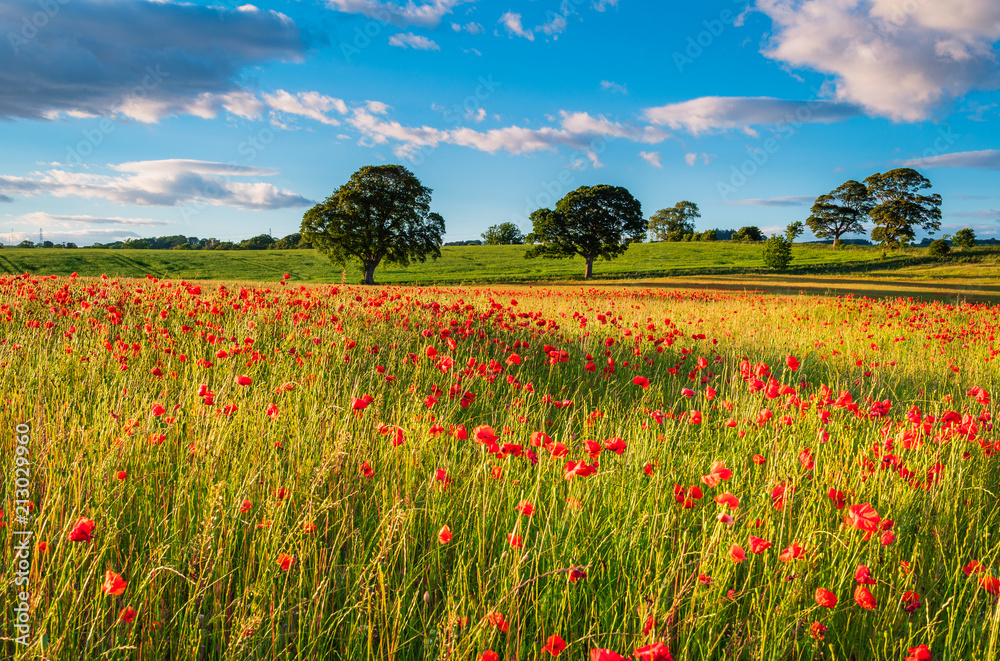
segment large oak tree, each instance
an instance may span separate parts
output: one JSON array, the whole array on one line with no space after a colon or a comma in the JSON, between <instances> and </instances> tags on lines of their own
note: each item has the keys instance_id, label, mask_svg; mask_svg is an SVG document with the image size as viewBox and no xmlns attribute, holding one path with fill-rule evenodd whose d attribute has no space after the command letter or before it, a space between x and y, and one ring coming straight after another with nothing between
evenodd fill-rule
<instances>
[{"instance_id":1,"label":"large oak tree","mask_svg":"<svg viewBox=\"0 0 1000 661\"><path fill-rule=\"evenodd\" d=\"M432 190L422 185L412 173L401 165L363 166L329 197L305 213L301 227L302 238L313 245L336 265L344 266L348 260L357 260L362 265L365 284L374 284L374 271L383 261L406 267L413 261L425 262L427 257L438 258L445 228L444 219L429 209Z\"/></svg>"},{"instance_id":2,"label":"large oak tree","mask_svg":"<svg viewBox=\"0 0 1000 661\"><path fill-rule=\"evenodd\" d=\"M646 225L639 202L625 188L606 185L584 186L569 193L557 203L554 210L539 209L532 213L533 232L526 237L526 242L535 245L526 252L525 257L565 258L581 255L585 261L585 278L591 278L594 260L598 257L611 260L625 253L631 243L644 241Z\"/></svg>"},{"instance_id":3,"label":"large oak tree","mask_svg":"<svg viewBox=\"0 0 1000 661\"><path fill-rule=\"evenodd\" d=\"M701 217L697 204L689 201L685 200L677 203L673 207L657 211L649 220L647 228L651 236L661 241L682 241L685 235L694 233L695 227L695 219Z\"/></svg>"},{"instance_id":4,"label":"large oak tree","mask_svg":"<svg viewBox=\"0 0 1000 661\"><path fill-rule=\"evenodd\" d=\"M939 194L923 195L919 192L931 187L930 181L912 168L899 168L883 173L876 173L865 179L869 196L874 202L870 215L876 226L871 233L872 240L890 247L904 245L915 239L915 229L920 228L931 234L940 229L942 215L940 210L941 198Z\"/></svg>"},{"instance_id":5,"label":"large oak tree","mask_svg":"<svg viewBox=\"0 0 1000 661\"><path fill-rule=\"evenodd\" d=\"M824 239L832 238L834 247L838 244L841 236L845 234L865 233L863 221L867 218L873 206L867 187L863 184L854 180L849 180L829 193L818 197L811 209L811 214L806 222L817 238Z\"/></svg>"}]
</instances>

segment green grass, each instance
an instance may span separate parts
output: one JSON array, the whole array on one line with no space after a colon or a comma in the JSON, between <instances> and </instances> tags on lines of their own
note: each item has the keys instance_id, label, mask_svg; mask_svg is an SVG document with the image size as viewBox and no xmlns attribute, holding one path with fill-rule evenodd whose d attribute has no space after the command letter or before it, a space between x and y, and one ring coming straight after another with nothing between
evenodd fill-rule
<instances>
[{"instance_id":1,"label":"green grass","mask_svg":"<svg viewBox=\"0 0 1000 661\"><path fill-rule=\"evenodd\" d=\"M362 275L356 265L349 265L346 274L314 250L270 251L178 251L78 249L0 249L0 272L92 276L142 277L147 274L162 278L253 281L275 281L288 272L296 282L358 283ZM470 246L442 248L442 258L404 268L383 264L375 273L377 283L442 283L509 282L580 279L584 269L583 259L524 259L524 246ZM634 244L624 256L612 261L597 260L594 269L595 279L714 273L721 274L764 272L761 245L696 243ZM792 272L829 272L892 268L926 262L926 249L915 249L884 258L880 248L857 247L835 250L828 246L800 244L793 249Z\"/></svg>"}]
</instances>

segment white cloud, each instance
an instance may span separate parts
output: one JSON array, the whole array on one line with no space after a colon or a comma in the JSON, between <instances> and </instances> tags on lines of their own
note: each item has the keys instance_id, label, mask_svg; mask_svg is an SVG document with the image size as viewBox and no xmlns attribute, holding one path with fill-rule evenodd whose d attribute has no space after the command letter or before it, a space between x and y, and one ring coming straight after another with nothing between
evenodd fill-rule
<instances>
[{"instance_id":1,"label":"white cloud","mask_svg":"<svg viewBox=\"0 0 1000 661\"><path fill-rule=\"evenodd\" d=\"M958 168L989 169L996 170L1000 169L1000 150L981 150L974 151L951 153L904 161L903 165L907 167L920 168Z\"/></svg>"},{"instance_id":2,"label":"white cloud","mask_svg":"<svg viewBox=\"0 0 1000 661\"><path fill-rule=\"evenodd\" d=\"M474 22L470 22L463 25L456 23L451 23L451 27L454 32L460 32L464 31L472 35L477 35L484 32L484 28L481 24Z\"/></svg>"},{"instance_id":3,"label":"white cloud","mask_svg":"<svg viewBox=\"0 0 1000 661\"><path fill-rule=\"evenodd\" d=\"M518 36L533 41L535 37L533 31L525 29L522 24L522 17L520 13L515 13L508 11L501 16L498 22L502 23L505 27L509 35Z\"/></svg>"},{"instance_id":4,"label":"white cloud","mask_svg":"<svg viewBox=\"0 0 1000 661\"><path fill-rule=\"evenodd\" d=\"M161 226L171 224L166 221L143 218L103 217L96 217L88 215L56 215L44 212L33 212L19 216L18 221L51 228L70 228L77 224L99 225L134 226Z\"/></svg>"},{"instance_id":5,"label":"white cloud","mask_svg":"<svg viewBox=\"0 0 1000 661\"><path fill-rule=\"evenodd\" d=\"M245 209L271 209L309 206L311 201L290 191L280 189L269 183L233 181L250 177L265 177L277 174L274 170L204 161L172 159L168 160L130 162L107 166L116 174L96 174L56 168L34 173L27 177L0 176L0 191L17 195L32 196L47 194L60 198L73 197L108 200L120 204L147 206L176 206L195 202L215 206L230 206Z\"/></svg>"},{"instance_id":6,"label":"white cloud","mask_svg":"<svg viewBox=\"0 0 1000 661\"><path fill-rule=\"evenodd\" d=\"M389 44L393 46L405 48L409 47L418 50L440 50L439 45L429 38L411 33L403 33L392 35L389 40Z\"/></svg>"},{"instance_id":7,"label":"white cloud","mask_svg":"<svg viewBox=\"0 0 1000 661\"><path fill-rule=\"evenodd\" d=\"M701 160L703 165L707 165L713 161L717 156L716 154L700 153L695 152L691 153L685 153L684 159L688 166L694 167L697 163L699 159Z\"/></svg>"},{"instance_id":8,"label":"white cloud","mask_svg":"<svg viewBox=\"0 0 1000 661\"><path fill-rule=\"evenodd\" d=\"M674 129L684 129L695 135L726 130L739 130L751 135L757 135L752 126L791 126L807 123L830 123L845 120L858 114L858 107L822 100L798 101L779 99L768 97L724 97L710 96L646 109L643 116L653 124L669 126Z\"/></svg>"},{"instance_id":9,"label":"white cloud","mask_svg":"<svg viewBox=\"0 0 1000 661\"><path fill-rule=\"evenodd\" d=\"M830 74L834 79L836 101L864 106L869 113L901 121L925 120L939 104L975 89L996 89L998 82L998 59L994 45L1000 37L1000 4L993 0L759 0L756 6L773 20L774 33L764 55L789 65Z\"/></svg>"},{"instance_id":10,"label":"white cloud","mask_svg":"<svg viewBox=\"0 0 1000 661\"><path fill-rule=\"evenodd\" d=\"M452 13L453 9L459 5L476 0L434 0L418 3L413 0L409 0L403 5L381 0L327 0L327 5L332 9L346 13L360 14L383 23L396 25L400 27L415 26L427 28L437 27L444 15Z\"/></svg>"},{"instance_id":11,"label":"white cloud","mask_svg":"<svg viewBox=\"0 0 1000 661\"><path fill-rule=\"evenodd\" d=\"M347 105L343 100L327 96L314 91L303 92L293 95L283 90L278 90L275 94L263 94L263 102L273 110L287 114L305 117L332 126L338 126L341 122L329 114L333 112L343 115L349 111Z\"/></svg>"},{"instance_id":12,"label":"white cloud","mask_svg":"<svg viewBox=\"0 0 1000 661\"><path fill-rule=\"evenodd\" d=\"M594 5L594 9L599 12L605 11L607 7L617 7L618 0L595 0Z\"/></svg>"},{"instance_id":13,"label":"white cloud","mask_svg":"<svg viewBox=\"0 0 1000 661\"><path fill-rule=\"evenodd\" d=\"M606 90L616 93L627 94L627 87L623 84L619 84L615 82L606 80L601 80L601 87Z\"/></svg>"},{"instance_id":14,"label":"white cloud","mask_svg":"<svg viewBox=\"0 0 1000 661\"><path fill-rule=\"evenodd\" d=\"M640 151L639 156L649 163L652 167L661 168L662 166L660 159L660 152L652 152Z\"/></svg>"}]
</instances>

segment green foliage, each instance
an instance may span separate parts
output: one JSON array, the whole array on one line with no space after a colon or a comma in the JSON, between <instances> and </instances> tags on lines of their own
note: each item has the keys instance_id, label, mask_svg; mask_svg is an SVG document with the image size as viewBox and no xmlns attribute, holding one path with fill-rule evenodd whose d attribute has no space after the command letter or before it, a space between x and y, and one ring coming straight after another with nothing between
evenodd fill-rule
<instances>
[{"instance_id":1,"label":"green foliage","mask_svg":"<svg viewBox=\"0 0 1000 661\"><path fill-rule=\"evenodd\" d=\"M930 181L911 168L900 168L883 173L876 173L865 179L869 196L874 203L870 215L876 225L871 234L872 240L890 248L904 246L914 240L916 228L932 233L940 229L941 213L941 198L939 194L923 195L918 192L931 187Z\"/></svg>"},{"instance_id":2,"label":"green foliage","mask_svg":"<svg viewBox=\"0 0 1000 661\"><path fill-rule=\"evenodd\" d=\"M261 250L271 248L275 242L274 238L267 234L262 234L243 240L239 245L239 249L250 250Z\"/></svg>"},{"instance_id":3,"label":"green foliage","mask_svg":"<svg viewBox=\"0 0 1000 661\"><path fill-rule=\"evenodd\" d=\"M964 228L957 231L952 239L954 244L962 248L972 248L976 246L976 236L974 231L970 228Z\"/></svg>"},{"instance_id":4,"label":"green foliage","mask_svg":"<svg viewBox=\"0 0 1000 661\"><path fill-rule=\"evenodd\" d=\"M947 242L943 239L938 239L931 242L928 248L928 253L929 255L938 257L947 255L950 252L950 248Z\"/></svg>"},{"instance_id":5,"label":"green foliage","mask_svg":"<svg viewBox=\"0 0 1000 661\"><path fill-rule=\"evenodd\" d=\"M309 243L303 240L301 233L292 233L276 241L270 245L270 249L277 250L300 249L307 249L313 247Z\"/></svg>"},{"instance_id":6,"label":"green foliage","mask_svg":"<svg viewBox=\"0 0 1000 661\"><path fill-rule=\"evenodd\" d=\"M800 221L795 221L786 226L785 236L789 242L793 242L804 233L804 224Z\"/></svg>"},{"instance_id":7,"label":"green foliage","mask_svg":"<svg viewBox=\"0 0 1000 661\"><path fill-rule=\"evenodd\" d=\"M701 241L708 242L713 242L718 240L717 230L711 229L707 230L701 234Z\"/></svg>"},{"instance_id":8,"label":"green foliage","mask_svg":"<svg viewBox=\"0 0 1000 661\"><path fill-rule=\"evenodd\" d=\"M583 186L569 193L556 204L555 210L539 209L532 213L533 232L526 238L527 243L536 244L525 253L525 258L567 258L578 254L585 259L585 278L591 277L594 258L611 260L625 253L631 243L645 239L646 224L642 216L640 203L624 188L605 185L592 186Z\"/></svg>"},{"instance_id":9,"label":"green foliage","mask_svg":"<svg viewBox=\"0 0 1000 661\"><path fill-rule=\"evenodd\" d=\"M686 235L694 233L694 219L701 217L697 204L686 200L675 203L674 207L657 211L648 221L647 228L652 240L669 241L678 241L687 240Z\"/></svg>"},{"instance_id":10,"label":"green foliage","mask_svg":"<svg viewBox=\"0 0 1000 661\"><path fill-rule=\"evenodd\" d=\"M364 166L322 203L316 205L304 214L301 230L304 240L312 244L335 265L344 266L348 260L361 262L365 284L374 284L374 271L382 261L406 267L413 261L425 262L427 257L438 258L445 228L444 220L440 215L429 211L432 190L422 185L411 172L401 165Z\"/></svg>"},{"instance_id":11,"label":"green foliage","mask_svg":"<svg viewBox=\"0 0 1000 661\"><path fill-rule=\"evenodd\" d=\"M512 222L505 222L500 224L491 226L482 235L485 245L520 245L524 243L524 236L519 227Z\"/></svg>"},{"instance_id":12,"label":"green foliage","mask_svg":"<svg viewBox=\"0 0 1000 661\"><path fill-rule=\"evenodd\" d=\"M811 214L805 222L818 239L833 239L833 248L843 245L839 238L845 234L856 234L866 232L863 223L871 211L873 204L865 185L854 180L849 180L829 193L818 197L811 209Z\"/></svg>"},{"instance_id":13,"label":"green foliage","mask_svg":"<svg viewBox=\"0 0 1000 661\"><path fill-rule=\"evenodd\" d=\"M766 238L757 226L745 226L740 228L737 232L732 235L732 240L738 242L747 243L764 241Z\"/></svg>"},{"instance_id":14,"label":"green foliage","mask_svg":"<svg viewBox=\"0 0 1000 661\"><path fill-rule=\"evenodd\" d=\"M792 242L784 236L778 235L772 235L765 243L763 253L764 263L769 268L779 270L787 269L793 258L791 254Z\"/></svg>"}]
</instances>

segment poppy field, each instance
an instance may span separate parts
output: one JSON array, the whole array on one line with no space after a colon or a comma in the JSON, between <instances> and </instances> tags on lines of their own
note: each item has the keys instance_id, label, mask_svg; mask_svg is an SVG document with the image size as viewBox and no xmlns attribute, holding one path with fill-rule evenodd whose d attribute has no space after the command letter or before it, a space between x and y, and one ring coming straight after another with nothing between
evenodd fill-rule
<instances>
[{"instance_id":1,"label":"poppy field","mask_svg":"<svg viewBox=\"0 0 1000 661\"><path fill-rule=\"evenodd\" d=\"M0 554L5 606L0 616L0 657L7 659L471 659L638 659L993 660L1000 657L1000 437L994 428L1000 375L1000 306L845 297L780 297L717 291L564 287L374 287L167 280L0 275L0 419L3 423Z\"/></svg>"}]
</instances>

